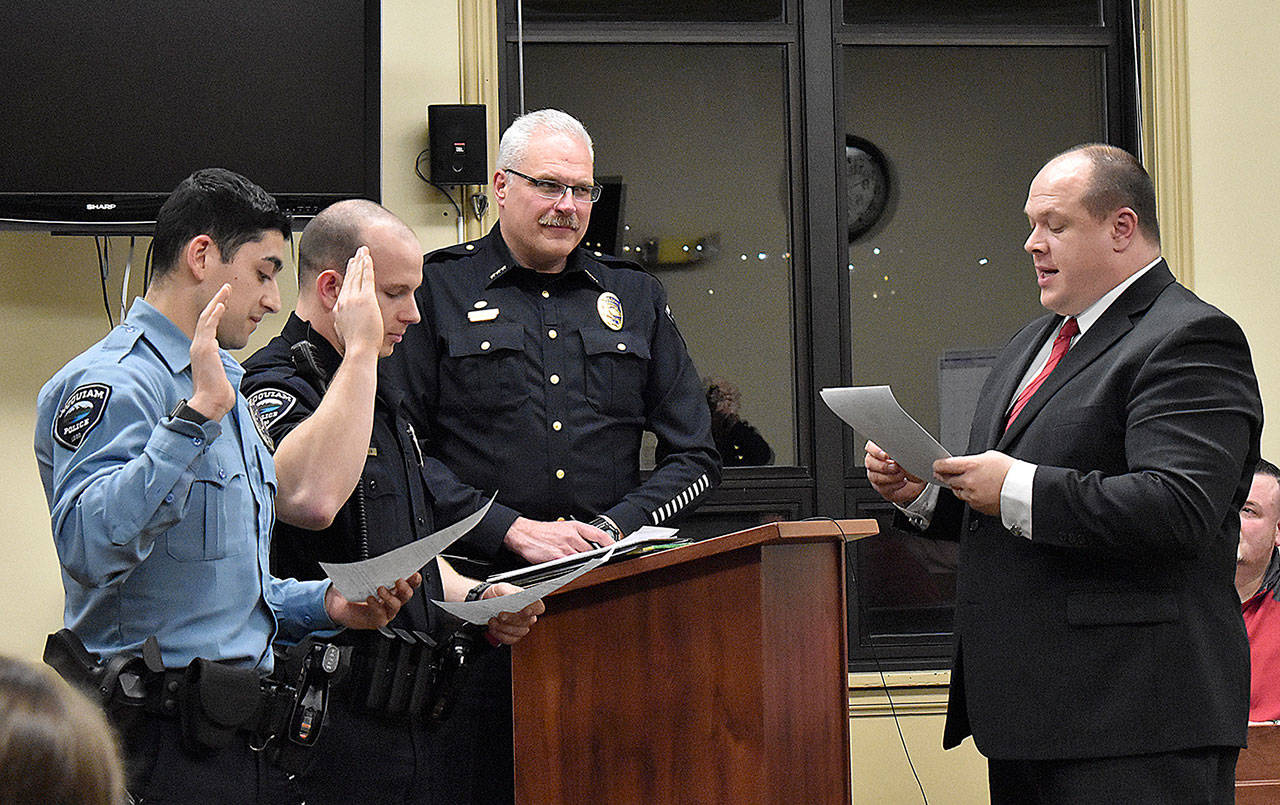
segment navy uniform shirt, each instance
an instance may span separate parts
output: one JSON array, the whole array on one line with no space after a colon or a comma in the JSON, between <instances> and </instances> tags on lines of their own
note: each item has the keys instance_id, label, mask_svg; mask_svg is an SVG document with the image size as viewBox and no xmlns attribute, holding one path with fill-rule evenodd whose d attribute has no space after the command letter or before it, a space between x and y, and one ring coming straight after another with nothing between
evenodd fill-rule
<instances>
[{"instance_id":1,"label":"navy uniform shirt","mask_svg":"<svg viewBox=\"0 0 1280 805\"><path fill-rule=\"evenodd\" d=\"M496 226L486 238L428 254L417 298L423 321L409 328L401 345L381 366L385 377L403 389L427 452L448 468L430 479L439 512L459 516L476 510L496 489L497 499L486 519L463 540L480 558L497 558L505 533L518 514L537 520L611 518L625 535L644 525L663 525L687 511L718 482L720 465L711 434L709 412L700 379L671 315L661 283L632 263L576 249L560 274L540 274L516 264ZM656 468L642 484L639 468L641 434L646 429L657 436Z\"/></svg>"},{"instance_id":2,"label":"navy uniform shirt","mask_svg":"<svg viewBox=\"0 0 1280 805\"><path fill-rule=\"evenodd\" d=\"M105 656L137 652L148 637L157 636L165 667L181 668L198 656L270 671L273 663L269 645L277 633L295 641L310 630L334 627L323 606L327 583L274 578L268 572L268 551L274 511L275 467L242 396L223 418L200 425L168 416L180 400L191 396L190 337L143 299L133 303L126 319L98 343L63 367L39 392L35 449L65 587L64 622L91 651ZM238 385L242 369L228 353L219 352L231 385Z\"/></svg>"},{"instance_id":3,"label":"navy uniform shirt","mask_svg":"<svg viewBox=\"0 0 1280 805\"><path fill-rule=\"evenodd\" d=\"M312 531L276 521L271 558L273 572L305 579L325 578L318 562L349 562L382 554L433 532L432 500L423 478L421 459L413 428L398 402L379 389L375 402L372 433L367 458L358 486L327 529ZM319 407L324 390L343 359L330 343L292 313L281 333L246 361L242 390L275 445ZM443 599L438 566L433 562L423 569L424 585L397 615L393 625L428 632L437 624L429 599ZM304 340L312 345L319 376L299 369L291 355L292 346Z\"/></svg>"}]
</instances>

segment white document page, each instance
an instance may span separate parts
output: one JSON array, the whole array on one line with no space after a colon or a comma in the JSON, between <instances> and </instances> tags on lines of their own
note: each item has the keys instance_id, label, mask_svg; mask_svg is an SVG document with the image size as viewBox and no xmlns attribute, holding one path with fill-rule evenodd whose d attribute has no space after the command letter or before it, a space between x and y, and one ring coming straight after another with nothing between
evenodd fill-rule
<instances>
[{"instance_id":1,"label":"white document page","mask_svg":"<svg viewBox=\"0 0 1280 805\"><path fill-rule=\"evenodd\" d=\"M588 551L572 554L535 565L519 568L490 576L487 581L494 583L536 572L574 564L585 559L590 559L614 550L620 555L645 543L664 541L674 536L679 531L674 528L654 526L643 526L626 537L612 544Z\"/></svg>"},{"instance_id":2,"label":"white document page","mask_svg":"<svg viewBox=\"0 0 1280 805\"><path fill-rule=\"evenodd\" d=\"M350 601L361 602L375 593L378 586L390 587L397 579L406 578L419 570L451 544L478 524L492 505L493 497L480 510L454 524L425 537L370 559L349 563L318 563L333 583L334 588Z\"/></svg>"},{"instance_id":3,"label":"white document page","mask_svg":"<svg viewBox=\"0 0 1280 805\"><path fill-rule=\"evenodd\" d=\"M931 466L936 459L951 457L949 452L898 405L889 385L873 386L826 388L821 391L821 398L842 420L877 444L907 472L930 483L937 484Z\"/></svg>"},{"instance_id":4,"label":"white document page","mask_svg":"<svg viewBox=\"0 0 1280 805\"><path fill-rule=\"evenodd\" d=\"M584 574L607 562L613 555L616 546L611 545L604 549L603 553L583 565L564 574L530 586L516 593L468 602L450 602L434 600L431 602L454 616L473 624L482 625L501 612L515 612L546 596ZM574 556L582 557L582 553Z\"/></svg>"}]
</instances>

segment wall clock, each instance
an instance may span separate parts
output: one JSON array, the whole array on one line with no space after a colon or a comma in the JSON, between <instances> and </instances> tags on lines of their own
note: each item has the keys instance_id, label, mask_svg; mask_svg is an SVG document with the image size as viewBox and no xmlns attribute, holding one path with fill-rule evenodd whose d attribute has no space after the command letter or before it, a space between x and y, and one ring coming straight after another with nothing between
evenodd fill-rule
<instances>
[{"instance_id":1,"label":"wall clock","mask_svg":"<svg viewBox=\"0 0 1280 805\"><path fill-rule=\"evenodd\" d=\"M853 135L846 135L845 171L848 225L848 238L851 243L874 226L884 213L888 202L890 187L890 174L887 161L881 151L869 141Z\"/></svg>"}]
</instances>

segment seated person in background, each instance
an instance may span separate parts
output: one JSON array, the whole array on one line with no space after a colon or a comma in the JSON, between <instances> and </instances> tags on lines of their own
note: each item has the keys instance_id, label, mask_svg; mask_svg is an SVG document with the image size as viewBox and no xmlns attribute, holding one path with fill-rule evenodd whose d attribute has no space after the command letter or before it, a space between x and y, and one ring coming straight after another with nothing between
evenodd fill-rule
<instances>
[{"instance_id":1,"label":"seated person in background","mask_svg":"<svg viewBox=\"0 0 1280 805\"><path fill-rule=\"evenodd\" d=\"M1251 722L1280 720L1280 552L1277 548L1280 543L1280 468L1265 460L1259 460L1248 497L1240 512L1240 539L1238 547L1235 586L1242 602L1243 615L1249 639L1251 659L1251 686L1249 716Z\"/></svg>"},{"instance_id":2,"label":"seated person in background","mask_svg":"<svg viewBox=\"0 0 1280 805\"><path fill-rule=\"evenodd\" d=\"M724 466L755 466L772 464L775 453L758 430L739 416L740 392L737 386L722 378L713 377L705 380L707 401L711 416L712 435Z\"/></svg>"},{"instance_id":3,"label":"seated person in background","mask_svg":"<svg viewBox=\"0 0 1280 805\"><path fill-rule=\"evenodd\" d=\"M12 658L0 657L0 801L9 805L114 805L125 802L124 775L115 736L101 711L48 668Z\"/></svg>"}]
</instances>

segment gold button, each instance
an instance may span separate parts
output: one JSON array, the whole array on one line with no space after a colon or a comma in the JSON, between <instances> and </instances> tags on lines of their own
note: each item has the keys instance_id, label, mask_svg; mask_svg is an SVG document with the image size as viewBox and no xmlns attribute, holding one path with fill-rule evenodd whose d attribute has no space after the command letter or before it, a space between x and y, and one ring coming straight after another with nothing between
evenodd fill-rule
<instances>
[{"instance_id":1,"label":"gold button","mask_svg":"<svg viewBox=\"0 0 1280 805\"><path fill-rule=\"evenodd\" d=\"M619 351L625 351L627 347L625 343L620 343L616 344Z\"/></svg>"},{"instance_id":2,"label":"gold button","mask_svg":"<svg viewBox=\"0 0 1280 805\"><path fill-rule=\"evenodd\" d=\"M541 294L543 298L550 298L550 292L546 290L542 290Z\"/></svg>"},{"instance_id":3,"label":"gold button","mask_svg":"<svg viewBox=\"0 0 1280 805\"><path fill-rule=\"evenodd\" d=\"M480 300L474 303L474 308L479 309L485 308L487 305L487 300Z\"/></svg>"},{"instance_id":4,"label":"gold button","mask_svg":"<svg viewBox=\"0 0 1280 805\"><path fill-rule=\"evenodd\" d=\"M548 336L551 340L557 338L558 334L555 329L550 329L548 332Z\"/></svg>"},{"instance_id":5,"label":"gold button","mask_svg":"<svg viewBox=\"0 0 1280 805\"><path fill-rule=\"evenodd\" d=\"M562 479L565 477L565 473L563 469L558 469L556 472L557 479Z\"/></svg>"},{"instance_id":6,"label":"gold button","mask_svg":"<svg viewBox=\"0 0 1280 805\"><path fill-rule=\"evenodd\" d=\"M561 422L557 420L552 423L553 430L560 431L563 427Z\"/></svg>"},{"instance_id":7,"label":"gold button","mask_svg":"<svg viewBox=\"0 0 1280 805\"><path fill-rule=\"evenodd\" d=\"M485 341L480 344L482 350L487 350L490 348L491 344L489 341Z\"/></svg>"},{"instance_id":8,"label":"gold button","mask_svg":"<svg viewBox=\"0 0 1280 805\"><path fill-rule=\"evenodd\" d=\"M557 374L552 374L549 379L552 384L557 384L561 381Z\"/></svg>"},{"instance_id":9,"label":"gold button","mask_svg":"<svg viewBox=\"0 0 1280 805\"><path fill-rule=\"evenodd\" d=\"M566 518L562 516L556 518L557 521L565 521Z\"/></svg>"}]
</instances>

